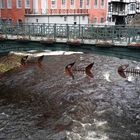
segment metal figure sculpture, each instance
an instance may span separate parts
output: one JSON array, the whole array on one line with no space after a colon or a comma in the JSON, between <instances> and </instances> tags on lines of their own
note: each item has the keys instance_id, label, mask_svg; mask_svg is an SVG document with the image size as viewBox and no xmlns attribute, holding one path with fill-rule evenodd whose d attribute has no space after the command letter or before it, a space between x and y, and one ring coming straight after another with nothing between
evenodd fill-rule
<instances>
[{"instance_id":1,"label":"metal figure sculpture","mask_svg":"<svg viewBox=\"0 0 140 140\"><path fill-rule=\"evenodd\" d=\"M20 61L21 65L21 66L26 67L26 66L37 65L41 70L42 68L42 63L44 56L43 54L42 56L41 56L36 60L28 60L28 56L25 56L21 58L21 63Z\"/></svg>"},{"instance_id":2,"label":"metal figure sculpture","mask_svg":"<svg viewBox=\"0 0 140 140\"><path fill-rule=\"evenodd\" d=\"M70 78L71 76L73 80L74 78L72 67L74 66L75 62L69 64L65 67L65 71L66 75L70 76Z\"/></svg>"},{"instance_id":3,"label":"metal figure sculpture","mask_svg":"<svg viewBox=\"0 0 140 140\"><path fill-rule=\"evenodd\" d=\"M21 62L20 62L22 66L25 66L27 62L28 56L25 56L21 58Z\"/></svg>"},{"instance_id":4,"label":"metal figure sculpture","mask_svg":"<svg viewBox=\"0 0 140 140\"><path fill-rule=\"evenodd\" d=\"M125 70L128 68L129 64L124 64L126 65L122 65L118 67L118 72L121 77L126 78Z\"/></svg>"},{"instance_id":5,"label":"metal figure sculpture","mask_svg":"<svg viewBox=\"0 0 140 140\"><path fill-rule=\"evenodd\" d=\"M118 72L121 77L125 78L129 77L127 76L129 75L136 77L134 76L140 76L140 69L131 68L127 68L129 67L129 64L124 64L126 65L122 65L118 67Z\"/></svg>"},{"instance_id":6,"label":"metal figure sculpture","mask_svg":"<svg viewBox=\"0 0 140 140\"><path fill-rule=\"evenodd\" d=\"M66 75L70 76L70 78L71 76L73 80L74 78L74 74L72 73L77 72L85 72L88 77L93 78L93 72L92 74L91 70L94 64L94 62L90 64L85 68L84 69L80 68L73 67L75 63L76 62L74 62L69 64L65 67L65 71Z\"/></svg>"}]
</instances>

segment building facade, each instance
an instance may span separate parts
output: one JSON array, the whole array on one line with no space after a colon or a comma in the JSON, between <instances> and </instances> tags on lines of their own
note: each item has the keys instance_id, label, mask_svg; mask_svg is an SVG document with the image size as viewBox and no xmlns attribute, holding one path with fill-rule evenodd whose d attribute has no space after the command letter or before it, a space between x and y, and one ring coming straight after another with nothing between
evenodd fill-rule
<instances>
[{"instance_id":1,"label":"building facade","mask_svg":"<svg viewBox=\"0 0 140 140\"><path fill-rule=\"evenodd\" d=\"M107 17L107 21L111 23L111 22L117 25L122 24L129 24L135 15L140 13L140 0L108 0L108 8Z\"/></svg>"},{"instance_id":2,"label":"building facade","mask_svg":"<svg viewBox=\"0 0 140 140\"><path fill-rule=\"evenodd\" d=\"M14 22L34 22L43 23L41 22L49 23L53 22L57 23L57 22L61 23L84 24L88 23L95 24L103 24L106 22L107 2L109 0L0 0L1 6L1 16L3 20L11 20Z\"/></svg>"},{"instance_id":3,"label":"building facade","mask_svg":"<svg viewBox=\"0 0 140 140\"><path fill-rule=\"evenodd\" d=\"M4 21L8 21L7 20L15 22L24 22L25 20L25 16L24 16L26 8L27 9L32 9L32 0L0 0L1 6L0 4L1 10L1 16Z\"/></svg>"}]
</instances>

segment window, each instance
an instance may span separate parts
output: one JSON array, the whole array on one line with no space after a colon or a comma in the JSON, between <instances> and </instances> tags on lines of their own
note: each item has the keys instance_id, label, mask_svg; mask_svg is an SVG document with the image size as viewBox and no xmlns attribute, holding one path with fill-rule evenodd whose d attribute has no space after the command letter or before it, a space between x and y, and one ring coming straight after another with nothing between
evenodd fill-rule
<instances>
[{"instance_id":1,"label":"window","mask_svg":"<svg viewBox=\"0 0 140 140\"><path fill-rule=\"evenodd\" d=\"M17 8L22 8L22 0L17 0L16 2Z\"/></svg>"},{"instance_id":2,"label":"window","mask_svg":"<svg viewBox=\"0 0 140 140\"><path fill-rule=\"evenodd\" d=\"M64 17L64 21L67 21L67 17L65 15Z\"/></svg>"},{"instance_id":3,"label":"window","mask_svg":"<svg viewBox=\"0 0 140 140\"><path fill-rule=\"evenodd\" d=\"M101 0L101 7L104 7L104 3L105 5L104 1L105 0Z\"/></svg>"},{"instance_id":4,"label":"window","mask_svg":"<svg viewBox=\"0 0 140 140\"><path fill-rule=\"evenodd\" d=\"M51 0L51 8L56 8L56 0Z\"/></svg>"},{"instance_id":5,"label":"window","mask_svg":"<svg viewBox=\"0 0 140 140\"><path fill-rule=\"evenodd\" d=\"M25 8L30 8L30 0L25 0Z\"/></svg>"},{"instance_id":6,"label":"window","mask_svg":"<svg viewBox=\"0 0 140 140\"><path fill-rule=\"evenodd\" d=\"M110 22L111 22L111 17L107 17L107 21Z\"/></svg>"},{"instance_id":7,"label":"window","mask_svg":"<svg viewBox=\"0 0 140 140\"><path fill-rule=\"evenodd\" d=\"M62 5L66 6L64 5L66 5L66 0L62 0Z\"/></svg>"},{"instance_id":8,"label":"window","mask_svg":"<svg viewBox=\"0 0 140 140\"><path fill-rule=\"evenodd\" d=\"M12 23L12 19L10 17L9 22L11 25Z\"/></svg>"},{"instance_id":9,"label":"window","mask_svg":"<svg viewBox=\"0 0 140 140\"><path fill-rule=\"evenodd\" d=\"M1 0L1 8L4 9L5 7L5 0Z\"/></svg>"},{"instance_id":10,"label":"window","mask_svg":"<svg viewBox=\"0 0 140 140\"><path fill-rule=\"evenodd\" d=\"M7 8L10 9L12 8L12 0L7 0Z\"/></svg>"},{"instance_id":11,"label":"window","mask_svg":"<svg viewBox=\"0 0 140 140\"><path fill-rule=\"evenodd\" d=\"M93 23L97 23L98 21L97 17L94 17L93 22Z\"/></svg>"},{"instance_id":12,"label":"window","mask_svg":"<svg viewBox=\"0 0 140 140\"><path fill-rule=\"evenodd\" d=\"M23 23L21 19L18 19L18 24L21 28L23 25Z\"/></svg>"},{"instance_id":13,"label":"window","mask_svg":"<svg viewBox=\"0 0 140 140\"><path fill-rule=\"evenodd\" d=\"M101 18L100 22L103 23L104 23L104 17L101 17Z\"/></svg>"},{"instance_id":14,"label":"window","mask_svg":"<svg viewBox=\"0 0 140 140\"><path fill-rule=\"evenodd\" d=\"M70 3L70 7L74 8L74 0L71 0Z\"/></svg>"},{"instance_id":15,"label":"window","mask_svg":"<svg viewBox=\"0 0 140 140\"><path fill-rule=\"evenodd\" d=\"M75 16L74 16L74 20L75 22L77 17Z\"/></svg>"},{"instance_id":16,"label":"window","mask_svg":"<svg viewBox=\"0 0 140 140\"><path fill-rule=\"evenodd\" d=\"M111 8L111 4L109 4L108 7L108 12L112 12Z\"/></svg>"},{"instance_id":17,"label":"window","mask_svg":"<svg viewBox=\"0 0 140 140\"><path fill-rule=\"evenodd\" d=\"M83 0L80 0L80 8L83 8Z\"/></svg>"},{"instance_id":18,"label":"window","mask_svg":"<svg viewBox=\"0 0 140 140\"><path fill-rule=\"evenodd\" d=\"M94 7L97 8L98 4L98 0L94 0Z\"/></svg>"},{"instance_id":19,"label":"window","mask_svg":"<svg viewBox=\"0 0 140 140\"><path fill-rule=\"evenodd\" d=\"M82 16L82 20L85 20L85 16Z\"/></svg>"},{"instance_id":20,"label":"window","mask_svg":"<svg viewBox=\"0 0 140 140\"><path fill-rule=\"evenodd\" d=\"M137 2L136 9L139 10L140 10L140 2Z\"/></svg>"},{"instance_id":21,"label":"window","mask_svg":"<svg viewBox=\"0 0 140 140\"><path fill-rule=\"evenodd\" d=\"M130 6L130 11L135 11L136 9L136 4L134 3L133 2Z\"/></svg>"},{"instance_id":22,"label":"window","mask_svg":"<svg viewBox=\"0 0 140 140\"><path fill-rule=\"evenodd\" d=\"M90 6L90 0L86 0L86 8L89 8Z\"/></svg>"},{"instance_id":23,"label":"window","mask_svg":"<svg viewBox=\"0 0 140 140\"><path fill-rule=\"evenodd\" d=\"M62 8L65 8L66 6L66 0L62 0L61 2L62 4Z\"/></svg>"}]
</instances>

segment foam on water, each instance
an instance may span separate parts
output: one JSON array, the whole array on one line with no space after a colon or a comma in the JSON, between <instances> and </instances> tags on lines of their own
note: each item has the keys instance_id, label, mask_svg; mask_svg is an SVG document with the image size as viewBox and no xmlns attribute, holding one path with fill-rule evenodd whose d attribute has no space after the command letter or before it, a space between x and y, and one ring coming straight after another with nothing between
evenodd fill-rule
<instances>
[{"instance_id":1,"label":"foam on water","mask_svg":"<svg viewBox=\"0 0 140 140\"><path fill-rule=\"evenodd\" d=\"M44 56L51 55L64 55L79 54L83 54L83 52L79 52L67 51L54 51L46 50L39 52L38 52L35 50L31 50L26 52L22 51L24 52L11 51L10 54L20 55L24 56L28 55L34 57L36 57L44 55Z\"/></svg>"}]
</instances>

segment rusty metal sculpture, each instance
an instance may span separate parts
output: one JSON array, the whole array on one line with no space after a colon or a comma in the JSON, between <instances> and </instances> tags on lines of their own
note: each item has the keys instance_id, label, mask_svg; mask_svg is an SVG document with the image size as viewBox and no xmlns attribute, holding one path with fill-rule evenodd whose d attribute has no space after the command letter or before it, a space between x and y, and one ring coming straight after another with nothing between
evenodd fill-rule
<instances>
[{"instance_id":1,"label":"rusty metal sculpture","mask_svg":"<svg viewBox=\"0 0 140 140\"><path fill-rule=\"evenodd\" d=\"M128 68L129 64L124 64L126 65L122 65L118 67L118 73L121 77L126 78L125 70Z\"/></svg>"},{"instance_id":2,"label":"rusty metal sculpture","mask_svg":"<svg viewBox=\"0 0 140 140\"><path fill-rule=\"evenodd\" d=\"M27 62L28 56L25 56L21 58L21 62L20 62L22 66L25 66Z\"/></svg>"},{"instance_id":3,"label":"rusty metal sculpture","mask_svg":"<svg viewBox=\"0 0 140 140\"><path fill-rule=\"evenodd\" d=\"M71 76L73 80L74 78L72 67L74 66L75 62L69 64L65 67L65 71L66 75L70 76L70 78Z\"/></svg>"},{"instance_id":4,"label":"rusty metal sculpture","mask_svg":"<svg viewBox=\"0 0 140 140\"><path fill-rule=\"evenodd\" d=\"M28 60L28 56L26 56L22 57L20 62L21 64L21 66L26 67L26 66L37 65L41 70L42 68L42 63L44 56L43 54L42 56L41 56L36 60Z\"/></svg>"},{"instance_id":5,"label":"rusty metal sculpture","mask_svg":"<svg viewBox=\"0 0 140 140\"><path fill-rule=\"evenodd\" d=\"M78 68L74 67L73 69L73 67L75 63L75 62L68 64L65 68L65 74L73 78L71 79L74 79L74 74L72 73L77 72L85 72L88 77L93 78L93 72L92 74L91 70L94 64L94 62L88 65L86 68L82 69L83 68Z\"/></svg>"},{"instance_id":6,"label":"rusty metal sculpture","mask_svg":"<svg viewBox=\"0 0 140 140\"><path fill-rule=\"evenodd\" d=\"M126 78L129 76L127 75L136 76L140 75L140 69L131 68L127 68L129 67L129 64L125 64L118 67L118 72L121 77Z\"/></svg>"}]
</instances>

